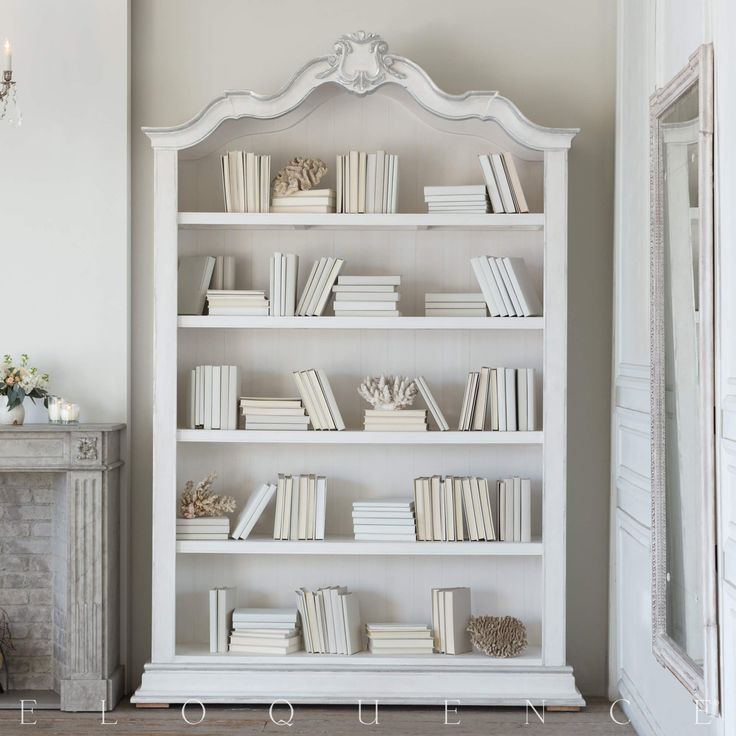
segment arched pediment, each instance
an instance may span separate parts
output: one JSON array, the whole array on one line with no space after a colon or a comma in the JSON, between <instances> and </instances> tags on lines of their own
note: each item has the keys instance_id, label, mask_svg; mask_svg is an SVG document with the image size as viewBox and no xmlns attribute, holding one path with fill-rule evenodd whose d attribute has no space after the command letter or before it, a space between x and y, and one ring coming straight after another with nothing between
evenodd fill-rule
<instances>
[{"instance_id":1,"label":"arched pediment","mask_svg":"<svg viewBox=\"0 0 736 736\"><path fill-rule=\"evenodd\" d=\"M273 95L264 95L251 91L228 91L187 122L177 126L143 129L156 148L185 149L201 143L224 121L237 118L273 119L291 112L313 92L324 85L338 85L350 93L360 96L370 94L387 84L403 88L425 111L447 120L463 120L474 119L497 123L516 143L533 150L568 149L578 130L542 127L529 121L511 101L494 91L470 91L460 95L451 95L440 90L422 68L409 59L389 53L388 43L378 34L358 31L340 37L335 43L333 53L315 59L303 66L286 86Z\"/></svg>"}]
</instances>

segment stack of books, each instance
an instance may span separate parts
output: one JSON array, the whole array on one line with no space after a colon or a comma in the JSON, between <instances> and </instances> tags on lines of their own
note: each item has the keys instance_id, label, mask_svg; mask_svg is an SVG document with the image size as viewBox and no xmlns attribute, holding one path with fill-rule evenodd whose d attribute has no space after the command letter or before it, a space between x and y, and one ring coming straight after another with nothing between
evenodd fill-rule
<instances>
[{"instance_id":1,"label":"stack of books","mask_svg":"<svg viewBox=\"0 0 736 736\"><path fill-rule=\"evenodd\" d=\"M534 286L523 258L497 258L489 256L481 256L471 259L472 267L490 313L493 317L520 316L542 316L542 303Z\"/></svg>"},{"instance_id":2,"label":"stack of books","mask_svg":"<svg viewBox=\"0 0 736 736\"><path fill-rule=\"evenodd\" d=\"M471 615L471 593L470 588L464 587L456 588L432 588L432 629L435 649L436 653L455 655L473 651L467 628Z\"/></svg>"},{"instance_id":3,"label":"stack of books","mask_svg":"<svg viewBox=\"0 0 736 736\"><path fill-rule=\"evenodd\" d=\"M490 212L490 203L485 185L464 185L462 186L424 186L424 197L429 213L472 213L481 214Z\"/></svg>"},{"instance_id":4,"label":"stack of books","mask_svg":"<svg viewBox=\"0 0 736 736\"><path fill-rule=\"evenodd\" d=\"M510 153L479 154L479 160L494 213L528 213L529 209L524 194L513 157Z\"/></svg>"},{"instance_id":5,"label":"stack of books","mask_svg":"<svg viewBox=\"0 0 736 736\"><path fill-rule=\"evenodd\" d=\"M244 430L264 430L303 431L307 430L310 419L307 414L300 398L262 397L240 397L240 404L241 412L245 420Z\"/></svg>"},{"instance_id":6,"label":"stack of books","mask_svg":"<svg viewBox=\"0 0 736 736\"><path fill-rule=\"evenodd\" d=\"M379 655L386 655L399 654L403 655L426 654L432 654L434 645L432 631L429 626L420 624L366 624L369 652Z\"/></svg>"},{"instance_id":7,"label":"stack of books","mask_svg":"<svg viewBox=\"0 0 736 736\"><path fill-rule=\"evenodd\" d=\"M530 479L515 477L498 481L497 485L499 500L499 514L498 519L499 537L501 541L531 542L531 483Z\"/></svg>"},{"instance_id":8,"label":"stack of books","mask_svg":"<svg viewBox=\"0 0 736 736\"><path fill-rule=\"evenodd\" d=\"M294 316L296 309L296 295L298 272L298 256L294 254L284 254L277 252L272 255L270 263L270 310L271 316Z\"/></svg>"},{"instance_id":9,"label":"stack of books","mask_svg":"<svg viewBox=\"0 0 736 736\"><path fill-rule=\"evenodd\" d=\"M210 316L267 316L269 312L269 301L264 291L254 290L207 290L208 312Z\"/></svg>"},{"instance_id":10,"label":"stack of books","mask_svg":"<svg viewBox=\"0 0 736 736\"><path fill-rule=\"evenodd\" d=\"M482 293L425 293L425 316L432 317L483 317L487 316L486 303Z\"/></svg>"},{"instance_id":11,"label":"stack of books","mask_svg":"<svg viewBox=\"0 0 736 736\"><path fill-rule=\"evenodd\" d=\"M512 478L490 483L484 478L472 477L433 476L416 478L414 483L417 541L531 541L531 480L523 478Z\"/></svg>"},{"instance_id":12,"label":"stack of books","mask_svg":"<svg viewBox=\"0 0 736 736\"><path fill-rule=\"evenodd\" d=\"M449 426L434 397L430 390L425 378L422 376L416 376L415 382L419 391L440 431L449 431Z\"/></svg>"},{"instance_id":13,"label":"stack of books","mask_svg":"<svg viewBox=\"0 0 736 736\"><path fill-rule=\"evenodd\" d=\"M273 195L270 211L274 213L334 213L336 206L336 197L334 189L310 189L283 196Z\"/></svg>"},{"instance_id":14,"label":"stack of books","mask_svg":"<svg viewBox=\"0 0 736 736\"><path fill-rule=\"evenodd\" d=\"M351 655L363 650L362 625L357 594L349 592L346 587L336 586L329 586L313 592L302 588L296 591L298 609L301 616L306 650L311 653Z\"/></svg>"},{"instance_id":15,"label":"stack of books","mask_svg":"<svg viewBox=\"0 0 736 736\"><path fill-rule=\"evenodd\" d=\"M393 317L400 316L397 306L400 296L398 290L402 278L398 276L341 276L332 290L335 295L333 305L335 316L386 316Z\"/></svg>"},{"instance_id":16,"label":"stack of books","mask_svg":"<svg viewBox=\"0 0 736 736\"><path fill-rule=\"evenodd\" d=\"M352 514L355 540L370 541L416 541L416 530L414 508L414 501L403 499L380 499L367 501L354 501Z\"/></svg>"},{"instance_id":17,"label":"stack of books","mask_svg":"<svg viewBox=\"0 0 736 736\"><path fill-rule=\"evenodd\" d=\"M275 609L235 608L232 617L232 632L230 636L229 651L243 654L266 655L287 655L302 649L302 640L298 612L294 609Z\"/></svg>"},{"instance_id":18,"label":"stack of books","mask_svg":"<svg viewBox=\"0 0 736 736\"><path fill-rule=\"evenodd\" d=\"M347 154L337 156L336 164L337 190L337 213L395 213L397 209L398 183L398 156L380 150L375 153L351 151Z\"/></svg>"},{"instance_id":19,"label":"stack of books","mask_svg":"<svg viewBox=\"0 0 736 736\"><path fill-rule=\"evenodd\" d=\"M459 431L478 430L505 431L535 431L537 427L535 391L535 370L530 368L492 368L484 367L478 372L470 372L467 380L458 427Z\"/></svg>"},{"instance_id":20,"label":"stack of books","mask_svg":"<svg viewBox=\"0 0 736 736\"><path fill-rule=\"evenodd\" d=\"M364 427L365 431L377 431L408 432L427 431L427 409L399 409L391 410L369 409L365 411Z\"/></svg>"},{"instance_id":21,"label":"stack of books","mask_svg":"<svg viewBox=\"0 0 736 736\"><path fill-rule=\"evenodd\" d=\"M226 653L228 649L228 639L232 626L233 612L236 606L237 590L233 588L215 588L209 590L209 647L211 653Z\"/></svg>"},{"instance_id":22,"label":"stack of books","mask_svg":"<svg viewBox=\"0 0 736 736\"><path fill-rule=\"evenodd\" d=\"M293 372L294 378L312 424L313 428L317 430L336 430L340 431L346 428L329 382L325 373L322 369L309 369Z\"/></svg>"},{"instance_id":23,"label":"stack of books","mask_svg":"<svg viewBox=\"0 0 736 736\"><path fill-rule=\"evenodd\" d=\"M237 430L237 399L240 389L240 374L237 366L215 366L210 365L195 367L190 373L188 424L191 429L222 430Z\"/></svg>"},{"instance_id":24,"label":"stack of books","mask_svg":"<svg viewBox=\"0 0 736 736\"><path fill-rule=\"evenodd\" d=\"M330 296L331 290L337 279L340 271L344 263L343 259L331 257L323 257L316 261L313 265L296 308L296 316L322 316Z\"/></svg>"},{"instance_id":25,"label":"stack of books","mask_svg":"<svg viewBox=\"0 0 736 736\"><path fill-rule=\"evenodd\" d=\"M311 475L292 475L279 474L276 495L276 503L273 538L277 540L323 540L325 536L326 494L326 477Z\"/></svg>"},{"instance_id":26,"label":"stack of books","mask_svg":"<svg viewBox=\"0 0 736 736\"><path fill-rule=\"evenodd\" d=\"M270 203L270 156L237 150L227 152L221 156L221 170L225 212L247 213L268 212Z\"/></svg>"},{"instance_id":27,"label":"stack of books","mask_svg":"<svg viewBox=\"0 0 736 736\"><path fill-rule=\"evenodd\" d=\"M218 540L227 539L230 532L230 520L226 517L199 517L190 519L177 517L176 522L176 540Z\"/></svg>"},{"instance_id":28,"label":"stack of books","mask_svg":"<svg viewBox=\"0 0 736 736\"><path fill-rule=\"evenodd\" d=\"M495 531L498 518L498 495L496 486L490 486L486 478L468 477L451 477L432 476L416 478L414 482L414 492L417 526L417 540L422 541L495 541L497 537Z\"/></svg>"},{"instance_id":29,"label":"stack of books","mask_svg":"<svg viewBox=\"0 0 736 736\"><path fill-rule=\"evenodd\" d=\"M246 539L263 513L277 489L276 484L270 483L263 483L252 493L248 501L241 512L235 524L231 537L233 539Z\"/></svg>"}]
</instances>

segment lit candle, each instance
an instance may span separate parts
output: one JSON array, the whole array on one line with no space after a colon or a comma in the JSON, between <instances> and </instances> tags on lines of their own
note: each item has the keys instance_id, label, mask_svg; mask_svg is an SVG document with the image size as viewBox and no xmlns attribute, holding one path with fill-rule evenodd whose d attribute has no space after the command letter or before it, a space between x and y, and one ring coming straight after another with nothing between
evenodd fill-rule
<instances>
[{"instance_id":1,"label":"lit candle","mask_svg":"<svg viewBox=\"0 0 736 736\"><path fill-rule=\"evenodd\" d=\"M68 422L72 420L72 404L68 402L64 402L61 406L60 413L61 420L64 422Z\"/></svg>"},{"instance_id":2,"label":"lit candle","mask_svg":"<svg viewBox=\"0 0 736 736\"><path fill-rule=\"evenodd\" d=\"M62 398L55 396L48 396L48 407L49 421L53 423L59 423L61 420L61 409L64 402Z\"/></svg>"},{"instance_id":3,"label":"lit candle","mask_svg":"<svg viewBox=\"0 0 736 736\"><path fill-rule=\"evenodd\" d=\"M4 45L4 71L12 71L12 48L10 43L7 38Z\"/></svg>"}]
</instances>

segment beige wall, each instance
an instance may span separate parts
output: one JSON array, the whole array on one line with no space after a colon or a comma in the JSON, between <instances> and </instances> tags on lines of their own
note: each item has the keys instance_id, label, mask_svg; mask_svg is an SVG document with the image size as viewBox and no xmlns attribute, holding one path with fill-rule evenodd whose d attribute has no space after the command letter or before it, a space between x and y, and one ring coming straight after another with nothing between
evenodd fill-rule
<instances>
[{"instance_id":1,"label":"beige wall","mask_svg":"<svg viewBox=\"0 0 736 736\"><path fill-rule=\"evenodd\" d=\"M335 37L359 28L383 33L393 51L418 61L443 89L456 93L471 89L497 89L516 102L532 120L548 126L581 126L570 158L570 341L569 564L569 662L575 666L582 690L594 695L605 691L608 558L607 542L609 457L615 10L614 0L505 1L457 0L452 3L430 3L417 0L375 0L371 3L219 0L132 0L133 245L132 282L133 381L133 512L132 683L149 655L150 604L151 414L150 382L152 341L152 155L140 125L173 125L189 118L225 89L249 88L271 93L284 84L304 61L329 52Z\"/></svg>"}]
</instances>

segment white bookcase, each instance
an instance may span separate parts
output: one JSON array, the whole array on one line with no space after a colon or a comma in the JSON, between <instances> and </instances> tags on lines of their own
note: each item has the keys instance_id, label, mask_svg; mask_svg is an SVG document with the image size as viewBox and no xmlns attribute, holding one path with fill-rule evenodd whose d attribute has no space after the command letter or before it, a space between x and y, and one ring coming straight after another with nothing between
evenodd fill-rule
<instances>
[{"instance_id":1,"label":"white bookcase","mask_svg":"<svg viewBox=\"0 0 736 736\"><path fill-rule=\"evenodd\" d=\"M525 704L584 705L567 662L565 617L567 334L567 153L576 130L543 128L528 121L512 103L495 92L443 93L413 61L391 54L379 35L356 33L338 39L333 53L306 64L279 93L227 92L185 125L146 130L154 149L155 322L152 653L134 703L229 702L355 703L358 699L395 703ZM474 614L517 615L528 627L529 645L523 656L501 661L478 654L411 657L311 655L303 652L281 658L208 653L208 589L217 585L238 586L239 606L295 606L295 588L343 584L359 595L363 621L430 622L432 586L470 585ZM315 257L335 254L345 259L344 274L401 274L401 318L177 317L177 258L183 254L234 255L238 288L268 288L269 255L276 250L300 256L299 292ZM516 473L533 479L532 543L358 542L352 540L351 503L357 499L412 493L414 476L478 474L493 480ZM271 154L273 173L296 154L320 157L334 170L335 155L352 149L389 151L400 155L399 214L223 214L219 154L234 147ZM535 367L539 376L540 432L360 432L363 403L355 388L365 375L386 372L425 376L451 426L457 426L466 374L483 366ZM210 470L218 473L218 491L234 494L241 505L258 483L284 473L320 473L328 478L327 540L276 543L270 537L273 509L269 508L250 539L242 541L175 541L176 500L186 480L203 478ZM342 432L256 432L184 430L188 371L203 363L240 365L243 395L295 395L291 370L321 366L329 377L349 430ZM523 256L544 300L544 318L424 318L424 292L479 291L469 259L479 254ZM425 214L424 185L483 183L477 154L510 150L515 156L532 214ZM325 185L334 186L334 171L329 171Z\"/></svg>"}]
</instances>

